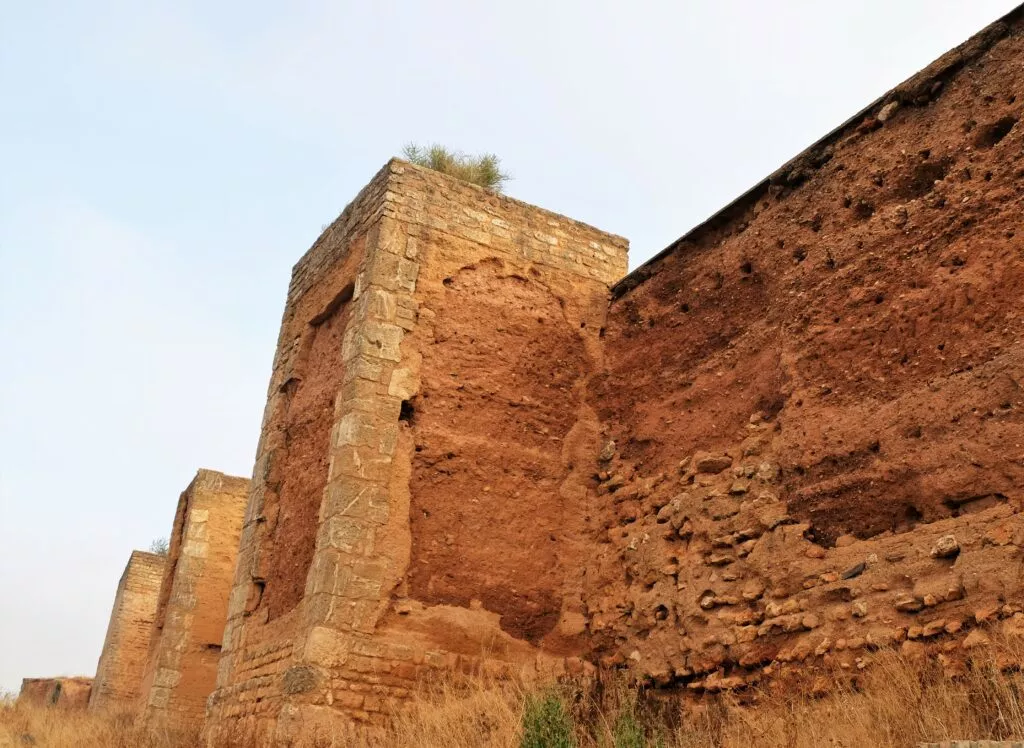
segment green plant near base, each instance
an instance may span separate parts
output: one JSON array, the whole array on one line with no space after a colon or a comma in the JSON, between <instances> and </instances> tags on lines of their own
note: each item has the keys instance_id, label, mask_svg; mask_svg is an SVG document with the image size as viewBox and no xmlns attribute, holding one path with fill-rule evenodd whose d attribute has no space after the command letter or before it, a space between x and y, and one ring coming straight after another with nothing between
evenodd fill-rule
<instances>
[{"instance_id":1,"label":"green plant near base","mask_svg":"<svg viewBox=\"0 0 1024 748\"><path fill-rule=\"evenodd\" d=\"M522 738L520 742L521 748L576 748L578 744L575 737L573 722L558 694L553 692L531 695L527 698L522 719Z\"/></svg>"},{"instance_id":2,"label":"green plant near base","mask_svg":"<svg viewBox=\"0 0 1024 748\"><path fill-rule=\"evenodd\" d=\"M493 154L485 154L474 156L450 150L438 144L425 147L410 143L403 150L403 157L413 164L434 170L477 185L496 192L501 192L510 175L501 170L500 158Z\"/></svg>"},{"instance_id":3,"label":"green plant near base","mask_svg":"<svg viewBox=\"0 0 1024 748\"><path fill-rule=\"evenodd\" d=\"M614 748L648 748L644 729L633 713L626 712L620 714L615 723L612 733Z\"/></svg>"}]
</instances>

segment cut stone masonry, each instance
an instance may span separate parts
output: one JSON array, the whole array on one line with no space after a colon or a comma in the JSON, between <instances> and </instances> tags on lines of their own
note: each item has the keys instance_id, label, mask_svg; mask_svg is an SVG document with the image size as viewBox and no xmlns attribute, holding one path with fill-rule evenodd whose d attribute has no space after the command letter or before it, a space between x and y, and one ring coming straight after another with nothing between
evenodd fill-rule
<instances>
[{"instance_id":1,"label":"cut stone masonry","mask_svg":"<svg viewBox=\"0 0 1024 748\"><path fill-rule=\"evenodd\" d=\"M133 550L118 585L102 651L99 660L89 699L89 710L133 711L137 706L147 659L166 560L164 556Z\"/></svg>"},{"instance_id":2,"label":"cut stone masonry","mask_svg":"<svg viewBox=\"0 0 1024 748\"><path fill-rule=\"evenodd\" d=\"M140 690L140 706L147 720L162 720L172 716L179 725L181 720L202 721L207 699L214 687L227 613L227 603L236 564L241 528L250 481L209 470L200 470L179 499L160 591L146 669Z\"/></svg>"}]
</instances>

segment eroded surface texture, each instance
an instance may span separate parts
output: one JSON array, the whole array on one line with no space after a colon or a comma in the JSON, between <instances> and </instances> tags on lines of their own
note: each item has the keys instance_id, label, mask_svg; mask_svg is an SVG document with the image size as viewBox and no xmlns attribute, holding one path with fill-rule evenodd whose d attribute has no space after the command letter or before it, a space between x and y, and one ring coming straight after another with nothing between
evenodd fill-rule
<instances>
[{"instance_id":1,"label":"eroded surface texture","mask_svg":"<svg viewBox=\"0 0 1024 748\"><path fill-rule=\"evenodd\" d=\"M901 641L928 642L955 667L965 635L972 645L985 635L971 629L999 618L1017 628L1022 590L1017 576L1024 525L1019 514L1024 498L1024 354L1020 289L1024 280L1024 212L1023 39L1018 26L996 26L895 91L830 141L812 150L617 289L604 338L606 369L591 380L590 396L615 447L611 460L594 462L596 501L605 512L592 530L602 546L601 560L588 569L590 626L609 665L626 663L657 682L712 688L757 679L779 662L855 662L868 648Z\"/></svg>"}]
</instances>

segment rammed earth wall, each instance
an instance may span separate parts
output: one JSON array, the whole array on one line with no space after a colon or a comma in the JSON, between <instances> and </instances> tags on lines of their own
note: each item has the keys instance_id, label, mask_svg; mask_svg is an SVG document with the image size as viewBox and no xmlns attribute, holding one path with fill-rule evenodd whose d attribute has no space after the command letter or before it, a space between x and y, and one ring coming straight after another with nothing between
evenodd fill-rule
<instances>
[{"instance_id":1,"label":"rammed earth wall","mask_svg":"<svg viewBox=\"0 0 1024 748\"><path fill-rule=\"evenodd\" d=\"M605 368L589 382L588 395L607 431L606 460L592 460L595 550L585 568L588 630L600 662L665 687L699 693L834 666L856 673L880 646L939 658L951 673L962 667L968 648L985 644L990 626L1018 634L1024 626L1019 560L1024 544L1024 326L1020 290L1024 282L1024 23L1020 9L912 78L616 286L604 337Z\"/></svg>"},{"instance_id":2,"label":"rammed earth wall","mask_svg":"<svg viewBox=\"0 0 1024 748\"><path fill-rule=\"evenodd\" d=\"M87 708L93 679L81 677L57 677L55 678L23 678L17 701L18 705L26 705L34 707L49 707L78 710Z\"/></svg>"}]
</instances>

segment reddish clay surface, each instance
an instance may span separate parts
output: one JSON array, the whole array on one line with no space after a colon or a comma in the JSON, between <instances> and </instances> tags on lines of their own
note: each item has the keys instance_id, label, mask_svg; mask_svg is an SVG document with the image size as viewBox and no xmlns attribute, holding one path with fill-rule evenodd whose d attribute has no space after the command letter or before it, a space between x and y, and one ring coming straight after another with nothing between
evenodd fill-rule
<instances>
[{"instance_id":1,"label":"reddish clay surface","mask_svg":"<svg viewBox=\"0 0 1024 748\"><path fill-rule=\"evenodd\" d=\"M87 707L93 679L85 677L60 677L58 678L29 678L23 679L18 698L19 704L25 704L37 707L54 707L64 709L83 710Z\"/></svg>"},{"instance_id":2,"label":"reddish clay surface","mask_svg":"<svg viewBox=\"0 0 1024 748\"><path fill-rule=\"evenodd\" d=\"M351 285L337 282L346 275L337 268L327 279L311 290L303 300L301 314L286 333L294 336L298 354L291 376L281 388L285 396L273 419L272 427L278 432L282 445L273 462L265 511L268 533L265 549L267 560L264 575L266 583L261 599L270 621L291 611L302 598L314 551L319 509L327 479L331 430L334 420L334 400L343 380L342 341L351 310ZM362 249L358 239L344 264L349 274Z\"/></svg>"},{"instance_id":3,"label":"reddish clay surface","mask_svg":"<svg viewBox=\"0 0 1024 748\"><path fill-rule=\"evenodd\" d=\"M561 573L558 562L564 527L573 523L569 514L583 510L560 499L559 488L567 473L562 457L562 442L576 421L574 384L590 366L577 323L569 322L557 297L535 279L502 274L496 263L484 263L445 280L446 295L436 322L434 343L424 352L422 393L413 404L412 424L415 442L411 488L412 558L409 577L412 596L424 602L469 605L473 598L501 616L501 628L515 637L537 642L557 624L561 609Z\"/></svg>"},{"instance_id":4,"label":"reddish clay surface","mask_svg":"<svg viewBox=\"0 0 1024 748\"><path fill-rule=\"evenodd\" d=\"M1024 595L1019 572L1024 545L1024 355L1020 288L1024 288L1024 66L1024 11L1017 11L898 87L614 288L607 307L600 254L623 250L532 210L505 214L501 199L411 167L390 165L375 267L383 329L407 331L350 401L367 408L365 443L336 452L337 489L362 491L332 515L311 579L305 660L293 665L294 631L284 617L261 630L241 617L236 679L221 694L221 721L244 715L248 731L288 714L287 730L330 713L321 700L361 720L383 722L426 669L591 674L623 669L646 684L689 693L732 689L825 669L858 674L882 647L934 658L951 674L962 672L971 648L987 644L992 631L1024 637ZM301 597L315 537L333 396L340 385L339 334L323 310L356 269L354 262L288 306L275 375L290 397L272 399L260 454L270 456L261 542L255 544L252 576L267 590L245 613L285 614ZM368 457L364 475L343 460Z\"/></svg>"},{"instance_id":5,"label":"reddish clay surface","mask_svg":"<svg viewBox=\"0 0 1024 748\"><path fill-rule=\"evenodd\" d=\"M604 336L605 370L592 377L589 396L616 447L615 459L595 465L595 486L607 509L593 530L605 557L592 565L591 609L602 651L620 651L608 661L621 662L639 646L640 669L663 680L694 679L730 662L768 662L797 640L796 633L817 630L831 603L853 599L862 592L837 589L831 597L793 596L808 585L802 560L873 538L892 558L879 560L877 591L914 586L898 567L917 551L891 550L900 534L923 547L937 529L995 527L1024 506L1024 359L1021 294L1024 283L1024 127L1019 122L1024 104L1024 37L1003 27L974 40L900 88L882 103L900 102L880 116L882 104L800 159L617 287ZM771 630L749 634L759 640L745 647L735 626L757 624L779 610L765 610L764 591L809 618L768 647L761 643ZM993 558L964 554L955 571L962 582L971 557L980 563L976 575L1004 576ZM697 450L727 454L725 473L695 468ZM900 615L880 614L871 620L899 640ZM932 560L914 575L946 574L948 566ZM863 633L843 623L843 634L864 644ZM672 628L662 647L642 646ZM976 606L986 586L978 581Z\"/></svg>"}]
</instances>

